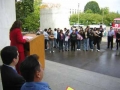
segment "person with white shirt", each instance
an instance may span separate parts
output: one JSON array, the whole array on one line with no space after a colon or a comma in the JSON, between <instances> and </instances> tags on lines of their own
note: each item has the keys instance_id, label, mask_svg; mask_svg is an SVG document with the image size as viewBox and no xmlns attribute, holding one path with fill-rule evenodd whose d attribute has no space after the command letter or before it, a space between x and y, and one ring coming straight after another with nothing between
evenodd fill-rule
<instances>
[{"instance_id":1,"label":"person with white shirt","mask_svg":"<svg viewBox=\"0 0 120 90\"><path fill-rule=\"evenodd\" d=\"M111 45L111 51L113 47L113 43L114 31L112 27L110 27L110 30L108 32L108 44L107 48L109 49L110 43Z\"/></svg>"},{"instance_id":2,"label":"person with white shirt","mask_svg":"<svg viewBox=\"0 0 120 90\"><path fill-rule=\"evenodd\" d=\"M47 32L47 29L44 29L43 36L44 34L45 42L45 51L47 48L48 36L49 36Z\"/></svg>"},{"instance_id":3,"label":"person with white shirt","mask_svg":"<svg viewBox=\"0 0 120 90\"><path fill-rule=\"evenodd\" d=\"M55 27L54 31L53 35L54 33L54 48L57 48L57 40L56 42L57 38L57 29Z\"/></svg>"}]
</instances>

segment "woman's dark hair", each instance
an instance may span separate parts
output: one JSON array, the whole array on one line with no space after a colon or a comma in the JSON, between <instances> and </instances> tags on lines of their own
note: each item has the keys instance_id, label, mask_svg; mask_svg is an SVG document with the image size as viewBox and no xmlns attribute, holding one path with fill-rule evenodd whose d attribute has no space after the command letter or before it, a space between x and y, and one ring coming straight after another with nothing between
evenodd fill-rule
<instances>
[{"instance_id":1,"label":"woman's dark hair","mask_svg":"<svg viewBox=\"0 0 120 90\"><path fill-rule=\"evenodd\" d=\"M18 53L17 52L17 48L14 46L8 46L4 47L1 51L1 58L3 63L7 65L11 64L14 58L17 58Z\"/></svg>"},{"instance_id":2,"label":"woman's dark hair","mask_svg":"<svg viewBox=\"0 0 120 90\"><path fill-rule=\"evenodd\" d=\"M36 71L40 71L40 65L38 61L39 57L35 54L33 55L31 55L25 58L25 60L21 63L20 68L21 75L23 76L26 81L26 82L30 82L34 81L34 76L36 72Z\"/></svg>"},{"instance_id":3,"label":"woman's dark hair","mask_svg":"<svg viewBox=\"0 0 120 90\"><path fill-rule=\"evenodd\" d=\"M14 30L16 28L20 28L21 30L22 26L22 22L20 20L16 20L13 24L11 28L10 27L10 31Z\"/></svg>"}]
</instances>

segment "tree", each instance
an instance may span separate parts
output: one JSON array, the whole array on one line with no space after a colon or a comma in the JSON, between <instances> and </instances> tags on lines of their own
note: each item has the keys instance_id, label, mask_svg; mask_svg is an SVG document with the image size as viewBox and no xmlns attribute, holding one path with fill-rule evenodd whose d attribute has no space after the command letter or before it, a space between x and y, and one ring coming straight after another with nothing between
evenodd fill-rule
<instances>
[{"instance_id":1,"label":"tree","mask_svg":"<svg viewBox=\"0 0 120 90\"><path fill-rule=\"evenodd\" d=\"M103 15L109 14L109 8L107 7L103 7L105 8L101 8L100 14L102 15L105 14Z\"/></svg>"},{"instance_id":2,"label":"tree","mask_svg":"<svg viewBox=\"0 0 120 90\"><path fill-rule=\"evenodd\" d=\"M90 11L91 9L93 13L100 13L100 9L98 3L95 1L91 1L87 3L84 8L84 12L85 12L90 9Z\"/></svg>"},{"instance_id":3,"label":"tree","mask_svg":"<svg viewBox=\"0 0 120 90\"><path fill-rule=\"evenodd\" d=\"M84 12L86 13L93 13L91 9L89 9Z\"/></svg>"},{"instance_id":4,"label":"tree","mask_svg":"<svg viewBox=\"0 0 120 90\"><path fill-rule=\"evenodd\" d=\"M40 17L40 6L39 8L40 4L40 1L39 0L35 0L34 5L34 12L33 12L28 15L27 16L24 20L25 23L24 23L23 27L28 29L28 31L37 31L40 25L40 21L39 23Z\"/></svg>"},{"instance_id":5,"label":"tree","mask_svg":"<svg viewBox=\"0 0 120 90\"><path fill-rule=\"evenodd\" d=\"M37 30L39 28L40 24L39 22L40 18L40 2L42 1L38 0L22 0L23 1L16 2L16 19L18 19L22 21L23 25L22 29L23 28L24 29L25 28L29 31ZM33 3L33 7L32 9L32 5ZM34 3L32 2L34 1Z\"/></svg>"}]
</instances>

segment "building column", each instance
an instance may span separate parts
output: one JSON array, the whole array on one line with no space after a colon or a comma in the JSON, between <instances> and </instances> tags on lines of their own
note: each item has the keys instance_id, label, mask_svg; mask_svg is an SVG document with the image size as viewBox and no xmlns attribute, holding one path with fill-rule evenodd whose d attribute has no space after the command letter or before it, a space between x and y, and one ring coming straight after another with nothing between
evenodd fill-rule
<instances>
[{"instance_id":1,"label":"building column","mask_svg":"<svg viewBox=\"0 0 120 90\"><path fill-rule=\"evenodd\" d=\"M2 48L8 45L10 45L9 34L9 30L11 26L16 19L15 6L15 0L0 0L0 52ZM0 90L4 90L2 88L1 75L0 76ZM0 58L0 66L2 64L1 57Z\"/></svg>"},{"instance_id":2,"label":"building column","mask_svg":"<svg viewBox=\"0 0 120 90\"><path fill-rule=\"evenodd\" d=\"M16 19L15 4L15 0L0 0L0 50L4 47L8 45L10 45L9 35L9 31L11 26Z\"/></svg>"}]
</instances>

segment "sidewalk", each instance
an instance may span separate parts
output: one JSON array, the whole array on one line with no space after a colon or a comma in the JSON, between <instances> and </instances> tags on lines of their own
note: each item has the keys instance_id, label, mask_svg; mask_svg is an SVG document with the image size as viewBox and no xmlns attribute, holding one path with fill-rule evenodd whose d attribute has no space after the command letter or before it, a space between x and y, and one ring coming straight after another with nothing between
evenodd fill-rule
<instances>
[{"instance_id":1,"label":"sidewalk","mask_svg":"<svg viewBox=\"0 0 120 90\"><path fill-rule=\"evenodd\" d=\"M48 82L52 90L67 90L65 89L69 86L76 90L120 90L120 79L118 78L113 77L105 75L100 74L93 72L77 68L70 66L65 65L50 61L46 60L46 65L44 73L44 77L43 81Z\"/></svg>"}]
</instances>

